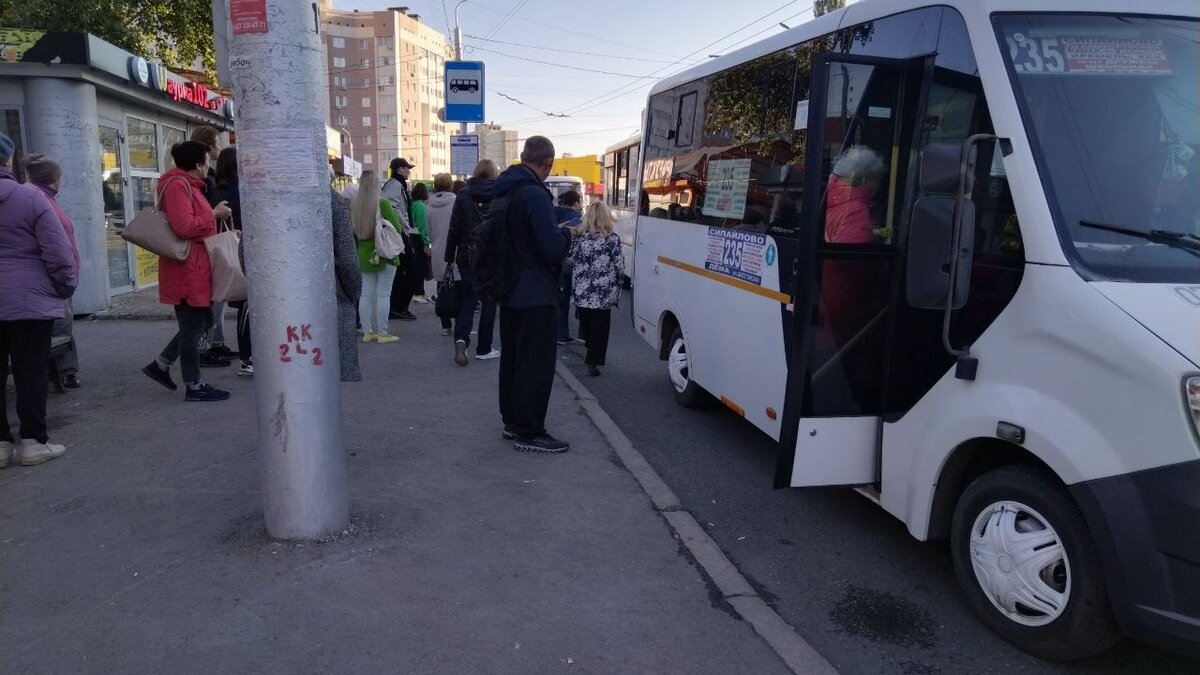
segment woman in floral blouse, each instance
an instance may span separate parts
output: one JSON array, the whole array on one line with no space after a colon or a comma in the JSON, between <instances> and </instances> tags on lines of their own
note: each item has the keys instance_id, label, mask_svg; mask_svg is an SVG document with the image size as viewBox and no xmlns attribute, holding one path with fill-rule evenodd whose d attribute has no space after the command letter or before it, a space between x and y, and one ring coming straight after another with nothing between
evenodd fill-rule
<instances>
[{"instance_id":1,"label":"woman in floral blouse","mask_svg":"<svg viewBox=\"0 0 1200 675\"><path fill-rule=\"evenodd\" d=\"M599 367L605 365L611 318L611 309L617 305L620 297L619 281L624 273L624 264L619 235L613 232L614 218L608 207L601 201L587 206L582 223L572 241L570 253L573 267L572 281L574 300L580 325L579 333L586 342L588 373L593 376L600 375Z\"/></svg>"}]
</instances>

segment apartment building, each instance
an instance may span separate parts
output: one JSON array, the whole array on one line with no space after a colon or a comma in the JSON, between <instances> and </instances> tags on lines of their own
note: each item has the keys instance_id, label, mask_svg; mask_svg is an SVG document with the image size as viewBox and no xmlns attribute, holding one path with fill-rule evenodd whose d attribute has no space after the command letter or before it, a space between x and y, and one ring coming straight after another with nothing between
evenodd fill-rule
<instances>
[{"instance_id":1,"label":"apartment building","mask_svg":"<svg viewBox=\"0 0 1200 675\"><path fill-rule=\"evenodd\" d=\"M342 148L368 168L385 174L391 158L402 156L414 164L413 177L424 178L450 170L449 126L441 121L439 114L444 104L443 65L452 52L443 34L421 22L420 17L403 6L377 11L340 10L332 8L332 0L322 0L322 17L329 86L330 124L346 138Z\"/></svg>"},{"instance_id":2,"label":"apartment building","mask_svg":"<svg viewBox=\"0 0 1200 675\"><path fill-rule=\"evenodd\" d=\"M519 162L518 133L514 130L505 130L496 124L476 124L472 133L477 134L479 138L481 159L490 159L495 162L501 171L508 166Z\"/></svg>"}]
</instances>

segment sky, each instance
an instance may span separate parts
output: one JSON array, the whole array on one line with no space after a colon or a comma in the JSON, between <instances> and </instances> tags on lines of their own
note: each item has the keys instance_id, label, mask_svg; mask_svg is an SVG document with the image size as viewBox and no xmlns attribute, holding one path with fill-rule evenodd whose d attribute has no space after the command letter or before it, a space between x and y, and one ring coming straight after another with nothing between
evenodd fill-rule
<instances>
[{"instance_id":1,"label":"sky","mask_svg":"<svg viewBox=\"0 0 1200 675\"><path fill-rule=\"evenodd\" d=\"M606 0L599 2L584 0L467 0L460 9L465 60L485 61L485 111L487 120L518 131L521 138L537 134L551 138L560 154L586 155L603 153L605 148L638 132L648 90L661 79L690 66L784 31L779 22L794 26L811 18L811 0L748 0L732 3L727 0ZM376 10L407 5L425 24L445 33L452 43L455 0L333 0L337 10Z\"/></svg>"}]
</instances>

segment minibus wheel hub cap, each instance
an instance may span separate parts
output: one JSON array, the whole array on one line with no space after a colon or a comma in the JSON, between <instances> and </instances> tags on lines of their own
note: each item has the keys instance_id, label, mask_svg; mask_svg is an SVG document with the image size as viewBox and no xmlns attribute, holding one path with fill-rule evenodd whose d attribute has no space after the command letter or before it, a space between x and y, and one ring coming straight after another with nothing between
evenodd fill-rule
<instances>
[{"instance_id":1,"label":"minibus wheel hub cap","mask_svg":"<svg viewBox=\"0 0 1200 675\"><path fill-rule=\"evenodd\" d=\"M1034 627L1047 625L1061 616L1069 602L1071 587L1070 566L1062 540L1046 518L1030 507L1015 501L1000 501L992 504L979 513L972 529L970 543L971 562L980 588L996 608L1007 618L1022 625Z\"/></svg>"}]
</instances>

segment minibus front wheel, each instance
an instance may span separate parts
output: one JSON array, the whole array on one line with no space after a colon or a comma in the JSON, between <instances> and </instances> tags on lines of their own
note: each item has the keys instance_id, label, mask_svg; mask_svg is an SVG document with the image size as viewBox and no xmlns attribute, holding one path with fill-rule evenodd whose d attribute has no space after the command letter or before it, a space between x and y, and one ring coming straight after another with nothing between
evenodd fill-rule
<instances>
[{"instance_id":1,"label":"minibus front wheel","mask_svg":"<svg viewBox=\"0 0 1200 675\"><path fill-rule=\"evenodd\" d=\"M1021 649L1038 657L1059 661L1081 659L1105 651L1119 638L1098 558L1083 516L1063 486L1043 470L1029 465L1011 465L985 473L969 484L957 503L951 527L951 545L956 575L974 611L989 628Z\"/></svg>"},{"instance_id":2,"label":"minibus front wheel","mask_svg":"<svg viewBox=\"0 0 1200 675\"><path fill-rule=\"evenodd\" d=\"M691 364L689 352L680 327L676 326L672 333L668 343L667 356L668 373L675 393L675 399L681 405L688 408L701 408L706 406L711 399L708 393L691 378Z\"/></svg>"}]
</instances>

